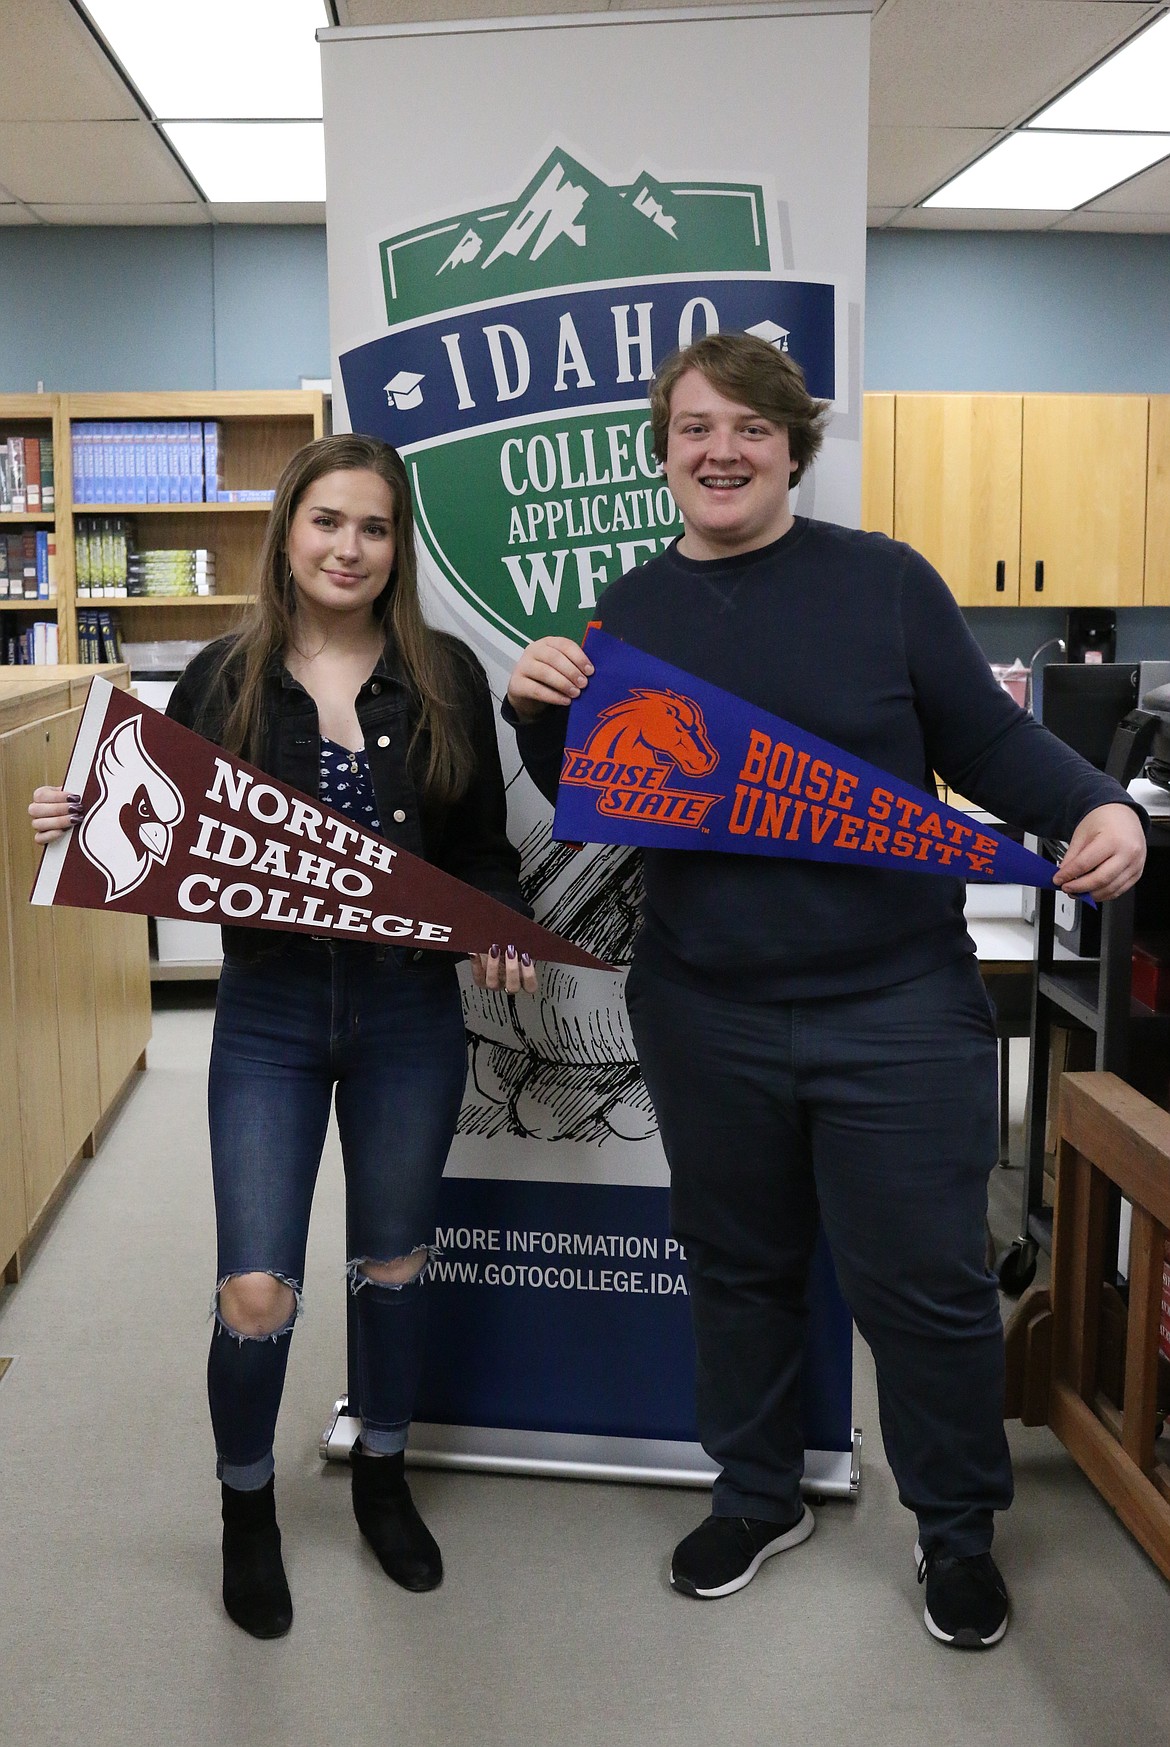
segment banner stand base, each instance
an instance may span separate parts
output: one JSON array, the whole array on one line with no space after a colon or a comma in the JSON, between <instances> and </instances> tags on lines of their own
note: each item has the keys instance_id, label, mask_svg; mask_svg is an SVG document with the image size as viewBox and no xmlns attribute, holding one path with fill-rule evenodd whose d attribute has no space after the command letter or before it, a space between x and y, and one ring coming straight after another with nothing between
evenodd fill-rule
<instances>
[{"instance_id":1,"label":"banner stand base","mask_svg":"<svg viewBox=\"0 0 1170 1747\"><path fill-rule=\"evenodd\" d=\"M709 1487L718 1471L697 1443L437 1424L414 1423L406 1456L410 1466L551 1478L700 1487ZM856 1498L860 1485L861 1429L854 1428L848 1450L806 1450L802 1490L813 1497ZM348 1397L338 1398L319 1442L321 1461L347 1461L361 1423L348 1414Z\"/></svg>"}]
</instances>

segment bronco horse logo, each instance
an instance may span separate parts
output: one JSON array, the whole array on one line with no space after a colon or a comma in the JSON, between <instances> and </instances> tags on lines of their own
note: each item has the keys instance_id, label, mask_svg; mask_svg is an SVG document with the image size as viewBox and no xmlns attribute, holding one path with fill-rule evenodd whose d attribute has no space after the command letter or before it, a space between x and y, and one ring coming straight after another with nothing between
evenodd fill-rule
<instances>
[{"instance_id":1,"label":"bronco horse logo","mask_svg":"<svg viewBox=\"0 0 1170 1747\"><path fill-rule=\"evenodd\" d=\"M669 777L677 771L691 777L706 777L718 766L719 754L709 738L702 710L694 699L670 690L632 688L625 697L601 710L583 748L566 748L561 782L597 790L597 812L608 817L618 815L693 829L700 827L708 811L723 796L669 787Z\"/></svg>"},{"instance_id":2,"label":"bronco horse logo","mask_svg":"<svg viewBox=\"0 0 1170 1747\"><path fill-rule=\"evenodd\" d=\"M695 701L675 692L636 688L626 698L602 711L583 751L591 758L629 766L659 765L671 762L689 776L707 775L718 764L718 753L709 740L702 711Z\"/></svg>"}]
</instances>

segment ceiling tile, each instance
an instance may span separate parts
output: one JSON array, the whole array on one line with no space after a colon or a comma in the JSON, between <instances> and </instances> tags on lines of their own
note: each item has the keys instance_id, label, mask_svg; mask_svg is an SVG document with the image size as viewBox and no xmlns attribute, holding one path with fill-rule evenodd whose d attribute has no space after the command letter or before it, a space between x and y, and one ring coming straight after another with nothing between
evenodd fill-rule
<instances>
[{"instance_id":1,"label":"ceiling tile","mask_svg":"<svg viewBox=\"0 0 1170 1747\"><path fill-rule=\"evenodd\" d=\"M1082 210L1094 212L1131 213L1170 213L1170 159L1165 159L1146 171L1102 195Z\"/></svg>"},{"instance_id":2,"label":"ceiling tile","mask_svg":"<svg viewBox=\"0 0 1170 1747\"><path fill-rule=\"evenodd\" d=\"M32 209L37 218L47 224L89 227L130 226L172 226L210 224L209 210L201 201L193 200L188 203L66 203L56 204L37 203Z\"/></svg>"},{"instance_id":3,"label":"ceiling tile","mask_svg":"<svg viewBox=\"0 0 1170 1747\"><path fill-rule=\"evenodd\" d=\"M915 124L1001 129L1024 119L1091 66L1159 9L1154 5L1133 5L1120 0L927 0L886 0L872 26L870 125L897 126L912 118Z\"/></svg>"},{"instance_id":4,"label":"ceiling tile","mask_svg":"<svg viewBox=\"0 0 1170 1747\"><path fill-rule=\"evenodd\" d=\"M218 223L231 224L324 225L326 221L326 208L324 202L282 203L212 203L208 209L212 218Z\"/></svg>"},{"instance_id":5,"label":"ceiling tile","mask_svg":"<svg viewBox=\"0 0 1170 1747\"><path fill-rule=\"evenodd\" d=\"M875 204L908 205L924 198L957 171L965 166L998 138L997 130L872 126L869 134L868 198Z\"/></svg>"},{"instance_id":6,"label":"ceiling tile","mask_svg":"<svg viewBox=\"0 0 1170 1747\"><path fill-rule=\"evenodd\" d=\"M1038 211L1022 210L995 211L981 209L976 213L959 209L939 209L907 208L893 221L890 228L933 230L1045 230L1053 227L1054 215L1051 210ZM972 222L973 218L979 219L977 224Z\"/></svg>"},{"instance_id":7,"label":"ceiling tile","mask_svg":"<svg viewBox=\"0 0 1170 1747\"><path fill-rule=\"evenodd\" d=\"M142 114L127 86L68 0L0 0L0 31L3 37L3 54L0 58L0 113L6 121L129 119Z\"/></svg>"},{"instance_id":8,"label":"ceiling tile","mask_svg":"<svg viewBox=\"0 0 1170 1747\"><path fill-rule=\"evenodd\" d=\"M32 225L38 222L36 216L23 206L17 203L0 203L0 226Z\"/></svg>"},{"instance_id":9,"label":"ceiling tile","mask_svg":"<svg viewBox=\"0 0 1170 1747\"><path fill-rule=\"evenodd\" d=\"M51 123L0 121L0 181L18 198L33 204L89 203L185 203L197 196L191 183L149 123L124 121Z\"/></svg>"},{"instance_id":10,"label":"ceiling tile","mask_svg":"<svg viewBox=\"0 0 1170 1747\"><path fill-rule=\"evenodd\" d=\"M1105 212L1081 209L1060 220L1051 228L1063 231L1089 231L1131 234L1137 233L1154 234L1170 233L1170 210L1144 213L1132 212Z\"/></svg>"},{"instance_id":11,"label":"ceiling tile","mask_svg":"<svg viewBox=\"0 0 1170 1747\"><path fill-rule=\"evenodd\" d=\"M425 23L470 19L515 17L606 10L606 0L539 0L539 4L525 5L519 0L345 0L339 8L343 23L356 27L386 24Z\"/></svg>"}]
</instances>

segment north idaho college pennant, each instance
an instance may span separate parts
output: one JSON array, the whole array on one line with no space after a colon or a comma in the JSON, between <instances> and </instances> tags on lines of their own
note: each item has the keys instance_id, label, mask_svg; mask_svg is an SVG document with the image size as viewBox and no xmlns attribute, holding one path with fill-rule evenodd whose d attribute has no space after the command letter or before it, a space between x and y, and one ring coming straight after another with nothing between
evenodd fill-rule
<instances>
[{"instance_id":1,"label":"north idaho college pennant","mask_svg":"<svg viewBox=\"0 0 1170 1747\"><path fill-rule=\"evenodd\" d=\"M602 962L500 903L240 760L99 678L92 680L64 786L82 797L83 821L45 849L30 902L139 913L463 953L509 943L541 960L606 969Z\"/></svg>"},{"instance_id":2,"label":"north idaho college pennant","mask_svg":"<svg viewBox=\"0 0 1170 1747\"><path fill-rule=\"evenodd\" d=\"M592 627L584 642L595 673L570 708L553 832L557 840L766 855L946 874L969 881L1050 885L1055 865L912 786L719 688Z\"/></svg>"}]
</instances>

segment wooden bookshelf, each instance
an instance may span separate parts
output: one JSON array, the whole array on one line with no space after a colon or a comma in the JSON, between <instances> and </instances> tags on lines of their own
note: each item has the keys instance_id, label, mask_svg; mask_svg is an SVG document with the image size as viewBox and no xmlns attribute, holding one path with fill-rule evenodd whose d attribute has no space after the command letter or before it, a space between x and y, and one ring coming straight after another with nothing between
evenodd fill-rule
<instances>
[{"instance_id":1,"label":"wooden bookshelf","mask_svg":"<svg viewBox=\"0 0 1170 1747\"><path fill-rule=\"evenodd\" d=\"M76 501L72 471L72 434L76 422L216 420L221 427L221 478L225 489L271 489L293 453L325 431L324 396L314 391L208 391L204 392L76 394L58 396L57 491L58 515L58 616L70 659L77 653L77 611L95 608L113 614L124 641L210 640L228 631L251 593L270 504L265 502L126 503L122 502L82 503ZM78 597L76 589L75 532L77 517L132 517L138 525L139 545L160 548L208 548L216 557L216 593L210 596Z\"/></svg>"},{"instance_id":2,"label":"wooden bookshelf","mask_svg":"<svg viewBox=\"0 0 1170 1747\"><path fill-rule=\"evenodd\" d=\"M71 489L69 481L62 482L59 466L61 447L61 398L54 394L0 394L0 437L19 435L49 439L53 446L55 507L52 511L0 512L0 533L23 528L54 530L57 556L57 592L50 598L2 599L0 605L4 613L4 637L14 627L22 631L36 620L58 620L59 660L63 664L75 658L75 648L59 613L62 596L62 578L66 565L63 531L69 522L67 490ZM0 663L0 674L6 670Z\"/></svg>"}]
</instances>

